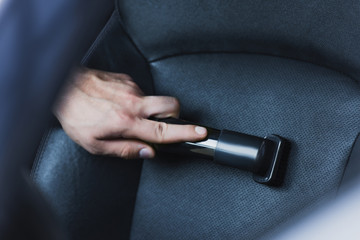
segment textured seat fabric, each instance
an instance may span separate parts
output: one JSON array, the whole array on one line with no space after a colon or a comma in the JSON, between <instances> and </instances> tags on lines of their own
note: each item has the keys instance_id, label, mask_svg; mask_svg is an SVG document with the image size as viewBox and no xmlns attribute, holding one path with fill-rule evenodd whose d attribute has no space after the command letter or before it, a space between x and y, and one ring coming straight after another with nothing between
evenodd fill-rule
<instances>
[{"instance_id":1,"label":"textured seat fabric","mask_svg":"<svg viewBox=\"0 0 360 240\"><path fill-rule=\"evenodd\" d=\"M48 201L64 226L70 239L125 239L129 238L131 223L142 162L141 160L127 160L91 155L70 139L56 122L51 130L45 135L41 144L32 169L33 178ZM94 67L108 71L129 73L134 79L149 79L139 86L148 94L152 86L151 79L143 58L138 53L136 49L118 26L118 21L117 17L112 17L84 58L84 64L90 67ZM114 40L112 45L103 43L109 40ZM120 38L121 44L116 44Z\"/></svg>"},{"instance_id":2,"label":"textured seat fabric","mask_svg":"<svg viewBox=\"0 0 360 240\"><path fill-rule=\"evenodd\" d=\"M359 88L360 50L358 46L360 39L360 7L356 1L225 1L123 0L117 2L117 7L111 19L87 56L86 64L92 68L129 73L147 94L176 96L182 104L182 118L217 128L224 128L259 136L275 133L287 138L292 144L284 184L278 187L270 187L253 182L250 173L198 159L161 157L152 160L130 163L120 159L104 159L89 155L74 143L58 128L52 131L43 147L35 169L35 179L65 223L68 216L75 217L81 215L80 220L71 222L80 237L86 229L86 219L92 218L92 228L99 221L97 232L103 234L103 239L115 239L120 236L129 236L133 239L257 239L339 186L352 146L360 129L360 99ZM75 193L61 194L59 189L76 189ZM101 223L105 218L112 223L108 230ZM131 232L121 224L131 222ZM125 205L129 208L125 215L120 217ZM98 180L94 187L86 179ZM131 202L134 198L137 191L135 208ZM99 200L99 196L106 196L107 201ZM101 210L108 204L114 212L109 209ZM106 230L114 233L106 236ZM136 186L141 172L140 183ZM111 193L117 195L112 200ZM74 195L77 202L74 206Z\"/></svg>"},{"instance_id":3,"label":"textured seat fabric","mask_svg":"<svg viewBox=\"0 0 360 240\"><path fill-rule=\"evenodd\" d=\"M145 160L138 195L132 233L133 239L189 239L193 238L206 239L235 239L239 236L243 239L252 239L273 227L305 206L320 197L339 184L348 155L358 130L360 102L357 83L337 72L308 63L275 57L244 54L201 54L170 58L152 64L156 93L176 96L182 100L184 117L219 128L225 128L260 136L264 136L269 133L277 133L287 138L293 143L284 185L278 188L273 188L257 184L252 179L251 174L227 167L215 165L206 161L189 160L173 162L169 159ZM166 69L188 69L176 74ZM220 77L227 81L219 81Z\"/></svg>"}]
</instances>

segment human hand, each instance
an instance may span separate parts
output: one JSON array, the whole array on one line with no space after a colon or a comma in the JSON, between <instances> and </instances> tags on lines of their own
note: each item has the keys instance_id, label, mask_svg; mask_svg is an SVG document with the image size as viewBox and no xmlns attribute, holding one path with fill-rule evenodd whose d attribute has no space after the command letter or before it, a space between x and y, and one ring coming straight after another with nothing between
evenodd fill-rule
<instances>
[{"instance_id":1,"label":"human hand","mask_svg":"<svg viewBox=\"0 0 360 240\"><path fill-rule=\"evenodd\" d=\"M144 96L141 90L132 80L130 76L123 74L106 72L84 68L75 73L63 94L55 105L54 112L68 136L92 154L117 156L124 158L153 158L156 151L147 143L169 143L185 141L199 141L206 137L207 133L205 128L192 125L176 125L148 120L149 117L163 118L170 117L179 117L179 103L174 97L158 96Z\"/></svg>"}]
</instances>

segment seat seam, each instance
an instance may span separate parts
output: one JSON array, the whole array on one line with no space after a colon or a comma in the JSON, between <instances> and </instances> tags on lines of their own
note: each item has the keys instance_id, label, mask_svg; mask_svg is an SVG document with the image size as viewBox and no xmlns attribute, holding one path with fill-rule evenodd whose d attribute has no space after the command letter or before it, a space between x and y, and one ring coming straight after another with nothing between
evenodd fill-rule
<instances>
[{"instance_id":1,"label":"seat seam","mask_svg":"<svg viewBox=\"0 0 360 240\"><path fill-rule=\"evenodd\" d=\"M127 31L121 19L121 15L119 9L118 1L116 1L115 6L115 11L117 11L117 15L116 17L124 33L128 39L141 56L144 60L146 64L148 69L147 69L150 75L151 79L151 93L155 95L155 86L154 79L150 63L143 53L140 49ZM134 217L136 206L138 193L143 173L144 167L144 163L145 159L143 161L140 168L139 182L137 188L136 194L134 202L134 206L133 210L129 232L129 239L132 239L131 234L132 236L132 231L134 224Z\"/></svg>"},{"instance_id":2,"label":"seat seam","mask_svg":"<svg viewBox=\"0 0 360 240\"><path fill-rule=\"evenodd\" d=\"M49 141L50 136L53 131L51 127L50 129L46 131L40 143L38 150L37 150L35 159L33 165L32 170L31 168L30 176L32 179L36 179L37 178L39 169L42 161L42 157L43 157L45 151L45 147Z\"/></svg>"},{"instance_id":3,"label":"seat seam","mask_svg":"<svg viewBox=\"0 0 360 240\"><path fill-rule=\"evenodd\" d=\"M126 36L132 44L137 51L141 56L147 64L147 67L151 77L151 91L153 95L155 91L154 89L155 86L153 78L153 74L152 74L149 60L146 58L144 54L140 49L126 29L121 19L121 15L119 9L118 1L116 1L115 6L115 10L117 13L117 19L122 29Z\"/></svg>"},{"instance_id":4,"label":"seat seam","mask_svg":"<svg viewBox=\"0 0 360 240\"><path fill-rule=\"evenodd\" d=\"M112 19L114 14L115 14L115 9L108 21L103 28L98 36L90 47L89 49L81 61L81 65L85 65L94 52L95 50L101 42L105 37L110 30L111 28L114 24L111 20Z\"/></svg>"},{"instance_id":5,"label":"seat seam","mask_svg":"<svg viewBox=\"0 0 360 240\"><path fill-rule=\"evenodd\" d=\"M301 62L308 63L321 67L325 68L332 71L339 73L347 77L356 83L357 88L359 89L360 85L359 81L350 75L344 72L335 69L328 66L308 61L296 58L271 54L254 52L250 52L242 51L236 52L230 51L232 52L220 51L200 51L198 52L191 52L174 54L166 56L160 57L156 59L149 61L150 64L176 57L187 56L191 55L212 54L230 54L259 55L275 57L280 58L288 59ZM359 132L354 140L351 148L350 151L347 156L343 170L340 177L340 180L337 187L337 192L342 187L346 170L350 159L352 154L353 148L356 141L360 136Z\"/></svg>"},{"instance_id":6,"label":"seat seam","mask_svg":"<svg viewBox=\"0 0 360 240\"><path fill-rule=\"evenodd\" d=\"M339 73L346 76L347 77L356 82L359 87L360 87L359 81L348 73L341 71L323 64L316 63L309 61L293 57L278 55L268 53L240 51L199 51L197 52L190 52L178 53L160 57L156 58L152 60L149 60L149 64L151 64L164 60L171 58L185 56L193 55L212 54L234 54L255 55L259 55L275 57L280 58L288 59L296 61L308 63L322 67Z\"/></svg>"}]
</instances>

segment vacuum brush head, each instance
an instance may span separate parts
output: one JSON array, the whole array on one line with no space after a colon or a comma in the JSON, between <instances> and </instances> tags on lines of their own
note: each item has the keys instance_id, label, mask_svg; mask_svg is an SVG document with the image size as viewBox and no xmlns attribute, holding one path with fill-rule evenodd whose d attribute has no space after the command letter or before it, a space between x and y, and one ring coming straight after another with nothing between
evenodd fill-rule
<instances>
[{"instance_id":1,"label":"vacuum brush head","mask_svg":"<svg viewBox=\"0 0 360 240\"><path fill-rule=\"evenodd\" d=\"M219 130L206 127L208 132L207 138L202 141L196 142L187 142L172 144L155 145L155 150L172 154L199 157L212 160L217 163L252 172L254 180L259 183L271 185L275 182L280 164L283 155L285 140L277 135L269 135L263 138L227 130ZM182 120L171 118L167 118L165 119L156 119L154 120L175 124L193 124Z\"/></svg>"}]
</instances>

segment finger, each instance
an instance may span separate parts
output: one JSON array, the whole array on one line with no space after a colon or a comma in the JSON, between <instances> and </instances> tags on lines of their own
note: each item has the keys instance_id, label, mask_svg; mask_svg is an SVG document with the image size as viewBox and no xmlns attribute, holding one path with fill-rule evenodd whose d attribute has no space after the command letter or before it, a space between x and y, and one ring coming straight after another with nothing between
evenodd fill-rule
<instances>
[{"instance_id":1,"label":"finger","mask_svg":"<svg viewBox=\"0 0 360 240\"><path fill-rule=\"evenodd\" d=\"M172 97L162 96L145 96L147 97L143 97L143 100L141 110L142 115L145 119L151 116L159 118L175 117L176 119L179 115L180 107L180 105L177 99Z\"/></svg>"},{"instance_id":2,"label":"finger","mask_svg":"<svg viewBox=\"0 0 360 240\"><path fill-rule=\"evenodd\" d=\"M133 79L127 74L122 73L110 72L104 72L107 76L111 76L113 78L121 80L126 80L133 81Z\"/></svg>"},{"instance_id":3,"label":"finger","mask_svg":"<svg viewBox=\"0 0 360 240\"><path fill-rule=\"evenodd\" d=\"M113 140L104 140L101 142L101 146L103 153L101 154L106 155L107 155L119 157L127 159L142 158L153 158L155 155L155 151L148 145L140 141L132 140L115 139Z\"/></svg>"},{"instance_id":4,"label":"finger","mask_svg":"<svg viewBox=\"0 0 360 240\"><path fill-rule=\"evenodd\" d=\"M129 138L136 138L145 141L153 143L170 143L186 141L199 141L205 138L207 134L206 128L198 126L192 125L183 125L169 124L162 122L153 121L146 119L137 119L134 124L134 126L124 133L124 137Z\"/></svg>"}]
</instances>

